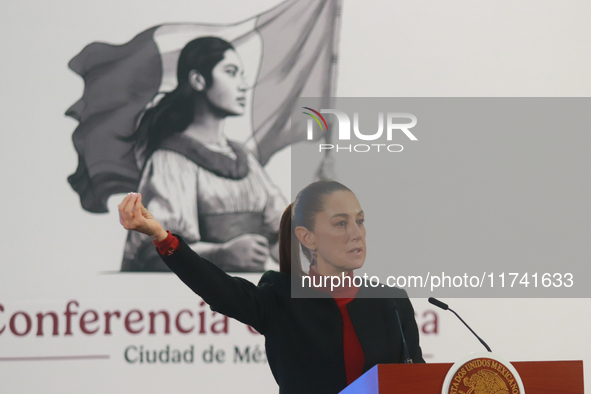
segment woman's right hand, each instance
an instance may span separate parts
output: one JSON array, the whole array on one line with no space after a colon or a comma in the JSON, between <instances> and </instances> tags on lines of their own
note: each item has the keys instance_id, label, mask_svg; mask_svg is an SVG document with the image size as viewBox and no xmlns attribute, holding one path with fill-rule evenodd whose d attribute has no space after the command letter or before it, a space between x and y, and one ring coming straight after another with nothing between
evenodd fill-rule
<instances>
[{"instance_id":1,"label":"woman's right hand","mask_svg":"<svg viewBox=\"0 0 591 394\"><path fill-rule=\"evenodd\" d=\"M270 254L268 241L266 237L258 234L245 234L234 238L223 244L216 256L217 263L226 271L252 271L259 272L264 270L264 265Z\"/></svg>"},{"instance_id":2,"label":"woman's right hand","mask_svg":"<svg viewBox=\"0 0 591 394\"><path fill-rule=\"evenodd\" d=\"M137 193L129 193L118 206L120 222L126 230L134 230L152 237L156 241L162 241L167 237L167 233L160 224L145 207L141 204L141 194Z\"/></svg>"}]
</instances>

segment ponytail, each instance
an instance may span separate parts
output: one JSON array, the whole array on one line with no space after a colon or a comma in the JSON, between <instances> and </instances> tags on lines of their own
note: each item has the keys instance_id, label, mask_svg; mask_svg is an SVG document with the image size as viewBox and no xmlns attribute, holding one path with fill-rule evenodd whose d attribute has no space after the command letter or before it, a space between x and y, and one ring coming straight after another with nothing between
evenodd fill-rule
<instances>
[{"instance_id":1,"label":"ponytail","mask_svg":"<svg viewBox=\"0 0 591 394\"><path fill-rule=\"evenodd\" d=\"M285 210L281 218L279 233L279 258L280 272L290 274L303 275L303 271L299 254L299 242L296 236L292 236L294 229L292 226L292 203Z\"/></svg>"}]
</instances>

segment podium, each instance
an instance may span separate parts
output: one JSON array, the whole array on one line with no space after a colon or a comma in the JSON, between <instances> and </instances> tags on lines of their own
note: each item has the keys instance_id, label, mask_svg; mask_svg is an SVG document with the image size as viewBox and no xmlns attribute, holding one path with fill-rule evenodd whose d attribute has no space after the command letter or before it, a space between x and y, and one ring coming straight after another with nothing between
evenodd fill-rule
<instances>
[{"instance_id":1,"label":"podium","mask_svg":"<svg viewBox=\"0 0 591 394\"><path fill-rule=\"evenodd\" d=\"M409 393L418 394L440 394L447 373L453 364L449 363L436 363L432 364L378 364L372 368L342 391L341 394L405 394ZM520 375L526 394L584 394L583 381L583 363L580 359L576 361L551 361L517 362L511 363Z\"/></svg>"}]
</instances>

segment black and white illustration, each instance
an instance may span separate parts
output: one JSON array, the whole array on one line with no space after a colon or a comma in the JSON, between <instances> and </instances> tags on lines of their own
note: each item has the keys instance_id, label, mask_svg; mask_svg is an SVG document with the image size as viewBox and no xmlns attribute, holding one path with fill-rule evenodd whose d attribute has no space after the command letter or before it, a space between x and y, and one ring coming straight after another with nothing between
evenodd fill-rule
<instances>
[{"instance_id":1,"label":"black and white illustration","mask_svg":"<svg viewBox=\"0 0 591 394\"><path fill-rule=\"evenodd\" d=\"M299 97L318 97L326 104L333 93L338 31L339 1L287 1L265 13L233 25L167 24L150 28L123 45L91 43L69 62L69 67L85 80L83 97L66 112L80 122L72 137L80 159L76 172L67 179L80 198L82 207L89 212L107 212L106 201L113 194L138 190L143 196L143 203L167 229L184 237L196 251L230 272L265 271L276 262L279 219L288 201L267 173L264 167L276 152L306 137L291 135L290 118L293 105ZM121 271L167 271L147 236L129 233L121 267Z\"/></svg>"}]
</instances>

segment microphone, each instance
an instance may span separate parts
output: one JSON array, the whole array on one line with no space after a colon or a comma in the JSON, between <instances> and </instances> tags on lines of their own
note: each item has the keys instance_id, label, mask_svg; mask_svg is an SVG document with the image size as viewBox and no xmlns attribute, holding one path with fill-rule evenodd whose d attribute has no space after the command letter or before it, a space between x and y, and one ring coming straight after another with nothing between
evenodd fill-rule
<instances>
[{"instance_id":1,"label":"microphone","mask_svg":"<svg viewBox=\"0 0 591 394\"><path fill-rule=\"evenodd\" d=\"M488 345L474 332L462 318L445 303L442 302L432 297L431 296L428 300L430 303L444 310L448 310L450 311L457 316L460 321L470 330L487 350L488 352L492 352L492 351Z\"/></svg>"},{"instance_id":2,"label":"microphone","mask_svg":"<svg viewBox=\"0 0 591 394\"><path fill-rule=\"evenodd\" d=\"M395 310L400 330L402 338L402 342L404 353L405 358L404 363L407 364L413 363L413 360L410 358L409 353L404 334L401 323L401 321L398 310L396 307Z\"/></svg>"}]
</instances>

